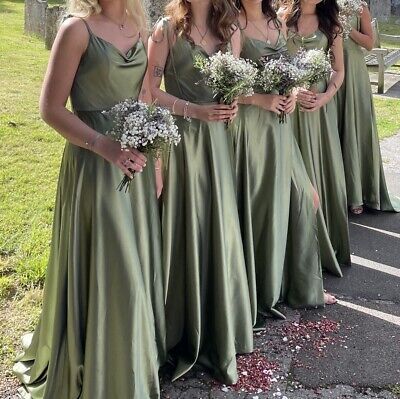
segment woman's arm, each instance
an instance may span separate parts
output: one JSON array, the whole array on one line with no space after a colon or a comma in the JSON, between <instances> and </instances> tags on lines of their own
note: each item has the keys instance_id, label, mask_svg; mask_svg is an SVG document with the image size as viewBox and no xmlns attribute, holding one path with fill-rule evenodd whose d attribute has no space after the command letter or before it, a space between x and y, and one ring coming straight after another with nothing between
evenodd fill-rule
<instances>
[{"instance_id":1,"label":"woman's arm","mask_svg":"<svg viewBox=\"0 0 400 399\"><path fill-rule=\"evenodd\" d=\"M172 46L173 39L170 31L163 26L163 21L160 22L151 36L149 40L149 53L148 74L150 83L150 87L153 98L161 105L167 107L176 115L190 117L207 121L215 121L228 120L238 111L230 106L221 104L199 105L174 96L160 89L166 63L170 49L170 42Z\"/></svg>"},{"instance_id":2,"label":"woman's arm","mask_svg":"<svg viewBox=\"0 0 400 399\"><path fill-rule=\"evenodd\" d=\"M369 10L367 6L364 6L361 16L361 25L360 32L353 28L350 34L350 38L354 41L359 45L369 51L372 50L374 43L373 31L371 23L371 15Z\"/></svg>"},{"instance_id":3,"label":"woman's arm","mask_svg":"<svg viewBox=\"0 0 400 399\"><path fill-rule=\"evenodd\" d=\"M88 46L89 34L83 22L77 18L71 18L62 24L52 48L51 55L44 82L40 99L40 110L42 119L73 144L93 151L116 165L128 176L133 175L127 168L142 171L146 158L136 150L122 152L119 144L92 129L66 108L66 105L81 58Z\"/></svg>"},{"instance_id":4,"label":"woman's arm","mask_svg":"<svg viewBox=\"0 0 400 399\"><path fill-rule=\"evenodd\" d=\"M232 53L235 57L239 58L241 53L242 47L241 33L239 28L235 27L234 28L231 39Z\"/></svg>"},{"instance_id":5,"label":"woman's arm","mask_svg":"<svg viewBox=\"0 0 400 399\"><path fill-rule=\"evenodd\" d=\"M343 44L343 39L341 35L337 35L334 41L331 49L333 57L332 66L333 72L326 91L325 93L328 97L328 101L330 101L342 85L344 79L345 73L344 61Z\"/></svg>"}]
</instances>

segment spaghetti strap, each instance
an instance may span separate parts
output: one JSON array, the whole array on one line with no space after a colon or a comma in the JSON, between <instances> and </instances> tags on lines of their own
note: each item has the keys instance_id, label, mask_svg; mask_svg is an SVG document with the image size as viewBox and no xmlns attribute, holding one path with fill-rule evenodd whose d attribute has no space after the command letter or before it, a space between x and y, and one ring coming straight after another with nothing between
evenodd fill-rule
<instances>
[{"instance_id":1,"label":"spaghetti strap","mask_svg":"<svg viewBox=\"0 0 400 399\"><path fill-rule=\"evenodd\" d=\"M93 34L93 33L88 23L87 22L84 18L80 18L85 25L87 29L90 36L94 35Z\"/></svg>"}]
</instances>

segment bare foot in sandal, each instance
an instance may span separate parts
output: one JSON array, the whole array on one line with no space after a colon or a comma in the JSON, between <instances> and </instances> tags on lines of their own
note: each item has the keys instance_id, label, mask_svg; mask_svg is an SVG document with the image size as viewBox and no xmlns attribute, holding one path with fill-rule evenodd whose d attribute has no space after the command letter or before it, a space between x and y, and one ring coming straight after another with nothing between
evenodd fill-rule
<instances>
[{"instance_id":1,"label":"bare foot in sandal","mask_svg":"<svg viewBox=\"0 0 400 399\"><path fill-rule=\"evenodd\" d=\"M324 295L324 301L325 305L332 305L337 303L337 299L333 295L328 293L325 290Z\"/></svg>"},{"instance_id":2,"label":"bare foot in sandal","mask_svg":"<svg viewBox=\"0 0 400 399\"><path fill-rule=\"evenodd\" d=\"M364 209L362 205L360 206L350 206L350 210L352 214L357 215L361 215L363 213Z\"/></svg>"}]
</instances>

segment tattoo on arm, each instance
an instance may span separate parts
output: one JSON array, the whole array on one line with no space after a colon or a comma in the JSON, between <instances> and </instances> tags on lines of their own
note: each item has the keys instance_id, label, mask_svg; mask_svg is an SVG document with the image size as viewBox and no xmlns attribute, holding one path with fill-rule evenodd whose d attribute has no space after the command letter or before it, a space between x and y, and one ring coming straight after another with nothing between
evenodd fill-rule
<instances>
[{"instance_id":1,"label":"tattoo on arm","mask_svg":"<svg viewBox=\"0 0 400 399\"><path fill-rule=\"evenodd\" d=\"M153 76L156 77L162 77L163 75L164 69L158 66L156 66L154 67Z\"/></svg>"}]
</instances>

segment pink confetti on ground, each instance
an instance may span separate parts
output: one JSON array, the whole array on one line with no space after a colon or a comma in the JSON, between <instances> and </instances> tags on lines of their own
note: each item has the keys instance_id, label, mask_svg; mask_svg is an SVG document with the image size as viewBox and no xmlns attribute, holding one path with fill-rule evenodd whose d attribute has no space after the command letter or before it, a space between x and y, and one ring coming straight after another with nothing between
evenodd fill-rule
<instances>
[{"instance_id":1,"label":"pink confetti on ground","mask_svg":"<svg viewBox=\"0 0 400 399\"><path fill-rule=\"evenodd\" d=\"M276 380L275 376L279 368L276 364L268 361L265 355L258 350L255 350L254 352L248 355L237 356L238 382L234 385L230 386L228 390L233 390L238 392L255 393L259 393L268 391Z\"/></svg>"},{"instance_id":2,"label":"pink confetti on ground","mask_svg":"<svg viewBox=\"0 0 400 399\"><path fill-rule=\"evenodd\" d=\"M305 346L313 348L317 355L318 356L323 356L327 345L333 344L339 340L339 339L336 333L340 330L340 323L325 318L320 321L308 321L297 323L291 323L287 326L283 326L280 332L282 336L282 340L290 347L292 351L298 351Z\"/></svg>"}]
</instances>

